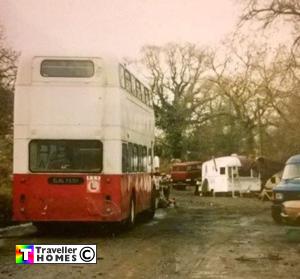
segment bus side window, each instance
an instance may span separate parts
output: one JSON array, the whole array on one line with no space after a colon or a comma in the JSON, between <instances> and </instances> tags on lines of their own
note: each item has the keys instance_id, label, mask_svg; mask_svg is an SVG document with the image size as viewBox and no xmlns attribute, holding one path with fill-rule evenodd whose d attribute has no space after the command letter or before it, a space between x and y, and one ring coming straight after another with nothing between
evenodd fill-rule
<instances>
[{"instance_id":1,"label":"bus side window","mask_svg":"<svg viewBox=\"0 0 300 279\"><path fill-rule=\"evenodd\" d=\"M128 143L128 153L127 168L128 168L127 170L128 172L132 172L133 170L133 145L130 143Z\"/></svg>"},{"instance_id":2,"label":"bus side window","mask_svg":"<svg viewBox=\"0 0 300 279\"><path fill-rule=\"evenodd\" d=\"M137 172L138 170L138 147L135 143L133 146L133 168L134 172Z\"/></svg>"},{"instance_id":3,"label":"bus side window","mask_svg":"<svg viewBox=\"0 0 300 279\"><path fill-rule=\"evenodd\" d=\"M147 149L144 145L142 148L142 157L143 167L143 171L146 172L147 170Z\"/></svg>"},{"instance_id":4,"label":"bus side window","mask_svg":"<svg viewBox=\"0 0 300 279\"><path fill-rule=\"evenodd\" d=\"M124 67L121 65L119 65L119 74L120 86L125 89L125 72L124 74L125 70Z\"/></svg>"},{"instance_id":5,"label":"bus side window","mask_svg":"<svg viewBox=\"0 0 300 279\"><path fill-rule=\"evenodd\" d=\"M153 96L152 92L149 91L149 105L152 109L153 105Z\"/></svg>"},{"instance_id":6,"label":"bus side window","mask_svg":"<svg viewBox=\"0 0 300 279\"><path fill-rule=\"evenodd\" d=\"M125 89L130 93L132 93L132 86L131 79L131 75L129 71L125 70Z\"/></svg>"},{"instance_id":7,"label":"bus side window","mask_svg":"<svg viewBox=\"0 0 300 279\"><path fill-rule=\"evenodd\" d=\"M145 88L141 83L141 99L144 104L145 102L145 92L144 88Z\"/></svg>"},{"instance_id":8,"label":"bus side window","mask_svg":"<svg viewBox=\"0 0 300 279\"><path fill-rule=\"evenodd\" d=\"M149 90L145 87L144 86L144 91L145 103L148 105L150 105L149 98Z\"/></svg>"},{"instance_id":9,"label":"bus side window","mask_svg":"<svg viewBox=\"0 0 300 279\"><path fill-rule=\"evenodd\" d=\"M148 170L146 171L151 172L152 170L152 149L150 148L148 148Z\"/></svg>"},{"instance_id":10,"label":"bus side window","mask_svg":"<svg viewBox=\"0 0 300 279\"><path fill-rule=\"evenodd\" d=\"M128 152L127 145L126 143L122 143L122 171L123 173L128 172Z\"/></svg>"},{"instance_id":11,"label":"bus side window","mask_svg":"<svg viewBox=\"0 0 300 279\"><path fill-rule=\"evenodd\" d=\"M136 81L133 75L131 75L131 80L132 90L132 94L135 96L137 96Z\"/></svg>"},{"instance_id":12,"label":"bus side window","mask_svg":"<svg viewBox=\"0 0 300 279\"><path fill-rule=\"evenodd\" d=\"M143 158L142 153L142 147L140 144L138 147L138 171L141 172L143 171L143 166L142 161L143 163L142 156Z\"/></svg>"},{"instance_id":13,"label":"bus side window","mask_svg":"<svg viewBox=\"0 0 300 279\"><path fill-rule=\"evenodd\" d=\"M137 96L141 101L142 99L141 84L137 79L136 82L136 88Z\"/></svg>"}]
</instances>

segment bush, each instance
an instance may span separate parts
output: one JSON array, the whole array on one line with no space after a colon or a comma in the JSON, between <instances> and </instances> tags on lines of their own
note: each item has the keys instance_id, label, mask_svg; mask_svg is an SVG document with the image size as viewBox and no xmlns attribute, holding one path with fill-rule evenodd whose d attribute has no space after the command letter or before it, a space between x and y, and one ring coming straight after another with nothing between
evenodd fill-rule
<instances>
[{"instance_id":1,"label":"bush","mask_svg":"<svg viewBox=\"0 0 300 279\"><path fill-rule=\"evenodd\" d=\"M3 194L1 192L0 197L0 227L12 224L12 214L11 199L11 195Z\"/></svg>"},{"instance_id":2,"label":"bush","mask_svg":"<svg viewBox=\"0 0 300 279\"><path fill-rule=\"evenodd\" d=\"M12 137L9 135L0 138L0 226L7 225L11 223L11 215L12 210L11 207L11 185L12 163Z\"/></svg>"}]
</instances>

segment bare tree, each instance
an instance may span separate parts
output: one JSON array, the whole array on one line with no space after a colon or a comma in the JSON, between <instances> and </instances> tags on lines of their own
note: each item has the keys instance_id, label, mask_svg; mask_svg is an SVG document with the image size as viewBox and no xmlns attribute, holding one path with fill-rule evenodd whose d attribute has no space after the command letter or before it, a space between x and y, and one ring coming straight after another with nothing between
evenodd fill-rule
<instances>
[{"instance_id":1,"label":"bare tree","mask_svg":"<svg viewBox=\"0 0 300 279\"><path fill-rule=\"evenodd\" d=\"M294 39L292 48L292 52L296 52L298 50L300 43L300 37L299 33L300 29L300 2L297 0L247 0L244 11L241 17L240 24L241 25L248 21L257 21L262 23L262 27L265 28L269 27L272 24L281 19L286 21L294 30Z\"/></svg>"},{"instance_id":2,"label":"bare tree","mask_svg":"<svg viewBox=\"0 0 300 279\"><path fill-rule=\"evenodd\" d=\"M265 88L266 94L276 95L278 101L281 96L281 102L272 107L281 116L277 120L277 128L274 132L275 137L273 150L278 158L287 158L284 156L292 154L299 148L296 138L299 138L298 125L300 118L298 112L298 105L300 101L300 50L300 2L297 0L248 0L241 18L240 26L247 22L257 22L261 23L264 30L272 25L279 26L283 21L286 25L291 27L293 39L292 45L286 46L283 51L277 52L277 56L273 60L273 70L272 82ZM289 48L289 54L287 54L286 48Z\"/></svg>"},{"instance_id":3,"label":"bare tree","mask_svg":"<svg viewBox=\"0 0 300 279\"><path fill-rule=\"evenodd\" d=\"M0 186L9 187L10 185L9 175L12 170L12 131L13 109L13 95L14 85L16 74L16 61L18 54L6 46L4 42L4 37L3 32L0 25Z\"/></svg>"},{"instance_id":4,"label":"bare tree","mask_svg":"<svg viewBox=\"0 0 300 279\"><path fill-rule=\"evenodd\" d=\"M18 55L16 52L5 46L3 31L0 26L0 115L1 119L0 126L0 135L5 135L11 133L12 129L12 124L13 102L13 94L14 84L16 76L17 67L16 66L16 62Z\"/></svg>"},{"instance_id":5,"label":"bare tree","mask_svg":"<svg viewBox=\"0 0 300 279\"><path fill-rule=\"evenodd\" d=\"M207 70L208 55L206 51L198 48L194 45L190 44L181 45L177 44L169 44L163 47L151 46L144 47L142 51L143 57L143 61L147 68L150 74L149 78L154 96L154 103L156 115L157 127L161 129L164 133L166 146L169 150L169 155L175 158L182 158L185 146L185 140L191 127L205 121L208 115L207 112L206 104L212 101L213 97L209 87L205 86L205 77Z\"/></svg>"},{"instance_id":6,"label":"bare tree","mask_svg":"<svg viewBox=\"0 0 300 279\"><path fill-rule=\"evenodd\" d=\"M265 148L263 146L269 131L271 127L278 127L278 117L285 117L283 105L284 96L288 93L283 90L282 67L277 58L272 62L267 61L268 57L267 53L268 49L249 44L246 49L241 49L230 44L230 54L221 63L216 57L212 57L211 64L212 73L210 80L216 87L216 91L219 95L221 99L227 106L227 111L228 115L231 119L231 130L234 125L240 127L240 136L235 139L241 141L240 150L248 153L257 152L261 154Z\"/></svg>"},{"instance_id":7,"label":"bare tree","mask_svg":"<svg viewBox=\"0 0 300 279\"><path fill-rule=\"evenodd\" d=\"M10 48L5 45L3 32L0 26L0 85L2 89L11 90L13 90L15 81L17 68L16 66L16 62L19 55L18 53L14 51Z\"/></svg>"}]
</instances>

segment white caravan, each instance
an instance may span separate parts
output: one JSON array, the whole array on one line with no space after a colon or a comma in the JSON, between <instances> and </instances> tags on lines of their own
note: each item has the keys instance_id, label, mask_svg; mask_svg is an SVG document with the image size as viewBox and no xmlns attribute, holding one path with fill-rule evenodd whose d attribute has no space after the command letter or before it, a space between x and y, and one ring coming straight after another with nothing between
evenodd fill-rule
<instances>
[{"instance_id":1,"label":"white caravan","mask_svg":"<svg viewBox=\"0 0 300 279\"><path fill-rule=\"evenodd\" d=\"M234 197L234 192L239 192L240 194L248 192L261 191L261 183L260 178L256 171L252 167L249 159L245 157L234 155L231 156L228 156L216 158L207 161L202 164L202 191L203 195L213 194L220 193L226 193L231 192Z\"/></svg>"}]
</instances>

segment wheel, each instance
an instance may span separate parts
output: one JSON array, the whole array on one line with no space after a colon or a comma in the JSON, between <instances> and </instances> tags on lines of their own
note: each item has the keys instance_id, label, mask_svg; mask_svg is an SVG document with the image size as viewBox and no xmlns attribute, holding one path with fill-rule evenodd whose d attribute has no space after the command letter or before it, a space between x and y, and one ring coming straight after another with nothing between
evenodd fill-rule
<instances>
[{"instance_id":1,"label":"wheel","mask_svg":"<svg viewBox=\"0 0 300 279\"><path fill-rule=\"evenodd\" d=\"M154 219L153 218L155 214L155 211L157 207L157 195L155 187L153 187L151 193L151 206L149 210L148 211L147 217L150 219Z\"/></svg>"},{"instance_id":2,"label":"wheel","mask_svg":"<svg viewBox=\"0 0 300 279\"><path fill-rule=\"evenodd\" d=\"M154 218L156 208L158 208L158 200L159 200L157 196L157 191L155 187L153 187L151 193L151 195L150 208L144 211L141 216L143 221L148 221Z\"/></svg>"},{"instance_id":3,"label":"wheel","mask_svg":"<svg viewBox=\"0 0 300 279\"><path fill-rule=\"evenodd\" d=\"M130 229L134 227L136 219L136 214L135 201L133 196L130 200L130 206L128 219L126 220L126 224L125 224L128 229Z\"/></svg>"},{"instance_id":4,"label":"wheel","mask_svg":"<svg viewBox=\"0 0 300 279\"><path fill-rule=\"evenodd\" d=\"M281 212L281 208L275 207L273 208L272 206L272 212L271 214L273 219L275 223L280 224L282 224L283 220L282 222Z\"/></svg>"},{"instance_id":5,"label":"wheel","mask_svg":"<svg viewBox=\"0 0 300 279\"><path fill-rule=\"evenodd\" d=\"M205 179L202 185L202 195L205 196L209 196L210 194L208 181Z\"/></svg>"},{"instance_id":6,"label":"wheel","mask_svg":"<svg viewBox=\"0 0 300 279\"><path fill-rule=\"evenodd\" d=\"M163 189L163 193L166 200L168 201L170 196L170 186L165 186Z\"/></svg>"},{"instance_id":7,"label":"wheel","mask_svg":"<svg viewBox=\"0 0 300 279\"><path fill-rule=\"evenodd\" d=\"M200 187L197 183L195 186L195 188L194 195L199 196L200 194Z\"/></svg>"},{"instance_id":8,"label":"wheel","mask_svg":"<svg viewBox=\"0 0 300 279\"><path fill-rule=\"evenodd\" d=\"M33 222L33 225L37 228L37 232L43 234L44 234L51 231L53 229L53 225L51 223L45 222Z\"/></svg>"}]
</instances>

